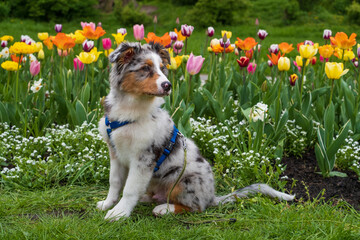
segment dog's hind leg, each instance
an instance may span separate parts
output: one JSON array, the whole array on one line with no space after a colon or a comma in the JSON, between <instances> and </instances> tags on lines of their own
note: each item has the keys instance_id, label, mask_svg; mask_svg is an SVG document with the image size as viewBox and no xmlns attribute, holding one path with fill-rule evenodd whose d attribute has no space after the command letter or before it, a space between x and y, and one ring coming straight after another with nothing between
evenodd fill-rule
<instances>
[{"instance_id":1,"label":"dog's hind leg","mask_svg":"<svg viewBox=\"0 0 360 240\"><path fill-rule=\"evenodd\" d=\"M155 216L159 216L164 215L170 213L180 214L181 213L190 212L191 210L190 208L180 204L169 204L169 205L165 203L157 206L152 211Z\"/></svg>"},{"instance_id":2,"label":"dog's hind leg","mask_svg":"<svg viewBox=\"0 0 360 240\"><path fill-rule=\"evenodd\" d=\"M97 203L97 208L104 211L108 209L114 205L118 200L120 191L124 185L127 176L128 170L120 164L117 158L115 152L111 149L113 148L109 147L110 155L110 176L109 180L110 186L108 194L106 199Z\"/></svg>"}]
</instances>

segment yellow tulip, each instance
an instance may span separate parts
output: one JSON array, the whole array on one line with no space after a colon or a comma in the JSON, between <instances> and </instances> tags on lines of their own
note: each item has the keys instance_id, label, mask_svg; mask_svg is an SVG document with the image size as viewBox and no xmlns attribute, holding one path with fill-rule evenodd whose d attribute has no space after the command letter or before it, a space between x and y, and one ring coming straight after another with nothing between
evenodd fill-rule
<instances>
[{"instance_id":1,"label":"yellow tulip","mask_svg":"<svg viewBox=\"0 0 360 240\"><path fill-rule=\"evenodd\" d=\"M16 71L21 68L21 64L20 66L17 62L11 61L6 61L2 63L1 66L4 69L8 71Z\"/></svg>"},{"instance_id":2,"label":"yellow tulip","mask_svg":"<svg viewBox=\"0 0 360 240\"><path fill-rule=\"evenodd\" d=\"M290 59L286 57L280 57L278 61L278 67L279 71L288 71L290 68Z\"/></svg>"},{"instance_id":3,"label":"yellow tulip","mask_svg":"<svg viewBox=\"0 0 360 240\"><path fill-rule=\"evenodd\" d=\"M303 58L300 56L296 56L296 62L299 67L302 67L303 65ZM306 63L306 67L310 62L310 59L307 59Z\"/></svg>"},{"instance_id":4,"label":"yellow tulip","mask_svg":"<svg viewBox=\"0 0 360 240\"><path fill-rule=\"evenodd\" d=\"M30 44L34 47L35 52L39 52L42 48L43 50L43 44L40 42L36 42L38 43L34 43Z\"/></svg>"},{"instance_id":5,"label":"yellow tulip","mask_svg":"<svg viewBox=\"0 0 360 240\"><path fill-rule=\"evenodd\" d=\"M223 30L222 29L221 34L222 37L226 34L227 39L230 39L232 36L232 32Z\"/></svg>"},{"instance_id":6,"label":"yellow tulip","mask_svg":"<svg viewBox=\"0 0 360 240\"><path fill-rule=\"evenodd\" d=\"M95 62L96 56L93 54L86 52L81 52L77 57L82 63L86 64L90 64L94 62Z\"/></svg>"},{"instance_id":7,"label":"yellow tulip","mask_svg":"<svg viewBox=\"0 0 360 240\"><path fill-rule=\"evenodd\" d=\"M76 30L74 36L76 45L77 44L82 44L86 39L87 38L83 35L81 30Z\"/></svg>"},{"instance_id":8,"label":"yellow tulip","mask_svg":"<svg viewBox=\"0 0 360 240\"><path fill-rule=\"evenodd\" d=\"M13 37L8 35L3 35L5 36L0 37L0 41L6 41L11 42L15 39Z\"/></svg>"},{"instance_id":9,"label":"yellow tulip","mask_svg":"<svg viewBox=\"0 0 360 240\"><path fill-rule=\"evenodd\" d=\"M338 79L342 76L346 74L349 70L350 69L342 69L344 68L343 63L331 62L327 62L325 65L325 72L328 78L331 79Z\"/></svg>"},{"instance_id":10,"label":"yellow tulip","mask_svg":"<svg viewBox=\"0 0 360 240\"><path fill-rule=\"evenodd\" d=\"M35 52L35 47L32 45L27 45L26 43L22 42L15 42L9 49L10 53L15 54L31 54Z\"/></svg>"},{"instance_id":11,"label":"yellow tulip","mask_svg":"<svg viewBox=\"0 0 360 240\"><path fill-rule=\"evenodd\" d=\"M38 52L38 58L39 60L43 60L45 58L43 49L39 49L41 50Z\"/></svg>"},{"instance_id":12,"label":"yellow tulip","mask_svg":"<svg viewBox=\"0 0 360 240\"><path fill-rule=\"evenodd\" d=\"M38 38L42 41L43 41L49 37L49 34L46 32L41 32L43 33L38 33Z\"/></svg>"},{"instance_id":13,"label":"yellow tulip","mask_svg":"<svg viewBox=\"0 0 360 240\"><path fill-rule=\"evenodd\" d=\"M176 70L177 68L177 63L174 57L171 57L170 60L170 64L167 65L167 68L170 70Z\"/></svg>"},{"instance_id":14,"label":"yellow tulip","mask_svg":"<svg viewBox=\"0 0 360 240\"><path fill-rule=\"evenodd\" d=\"M112 34L113 38L114 37L117 44L118 45L123 42L125 37L127 34L126 32L124 35L120 33L116 33L118 34Z\"/></svg>"},{"instance_id":15,"label":"yellow tulip","mask_svg":"<svg viewBox=\"0 0 360 240\"><path fill-rule=\"evenodd\" d=\"M94 47L89 53L94 55L95 57L95 61L94 61L95 63L98 59L99 55L103 53L102 51L98 52L96 47Z\"/></svg>"},{"instance_id":16,"label":"yellow tulip","mask_svg":"<svg viewBox=\"0 0 360 240\"><path fill-rule=\"evenodd\" d=\"M105 50L105 53L104 53L107 58L114 50L113 48L108 49L110 50Z\"/></svg>"},{"instance_id":17,"label":"yellow tulip","mask_svg":"<svg viewBox=\"0 0 360 240\"><path fill-rule=\"evenodd\" d=\"M299 51L302 58L306 59L310 59L317 54L317 50L316 46L306 45L302 45L299 47Z\"/></svg>"}]
</instances>

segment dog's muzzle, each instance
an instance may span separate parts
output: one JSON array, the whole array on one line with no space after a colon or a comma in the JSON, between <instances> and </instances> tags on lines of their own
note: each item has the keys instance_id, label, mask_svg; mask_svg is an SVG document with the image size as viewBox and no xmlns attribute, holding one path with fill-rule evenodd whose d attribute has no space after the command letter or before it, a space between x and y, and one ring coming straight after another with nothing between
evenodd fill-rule
<instances>
[{"instance_id":1,"label":"dog's muzzle","mask_svg":"<svg viewBox=\"0 0 360 240\"><path fill-rule=\"evenodd\" d=\"M169 91L170 91L172 86L170 82L168 81L164 81L166 82L161 83L161 86L165 93L169 93Z\"/></svg>"}]
</instances>

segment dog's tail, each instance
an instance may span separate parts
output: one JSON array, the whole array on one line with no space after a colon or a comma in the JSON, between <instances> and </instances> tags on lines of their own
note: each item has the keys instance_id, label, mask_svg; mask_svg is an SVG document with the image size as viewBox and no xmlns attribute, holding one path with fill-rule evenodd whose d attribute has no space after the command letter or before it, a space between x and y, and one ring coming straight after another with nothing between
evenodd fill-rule
<instances>
[{"instance_id":1,"label":"dog's tail","mask_svg":"<svg viewBox=\"0 0 360 240\"><path fill-rule=\"evenodd\" d=\"M296 197L293 195L291 195L284 193L278 191L265 184L261 184L257 183L238 190L234 192L224 196L219 196L215 198L214 203L215 207L217 205L236 201L237 198L245 198L252 194L259 193L275 198L277 198L280 200L291 201Z\"/></svg>"}]
</instances>

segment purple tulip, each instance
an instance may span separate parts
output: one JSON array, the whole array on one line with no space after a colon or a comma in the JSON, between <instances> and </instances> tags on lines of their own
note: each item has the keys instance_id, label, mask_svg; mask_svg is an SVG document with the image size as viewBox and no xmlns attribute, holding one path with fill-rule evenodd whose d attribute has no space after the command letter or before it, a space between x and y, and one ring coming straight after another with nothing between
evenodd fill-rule
<instances>
[{"instance_id":1,"label":"purple tulip","mask_svg":"<svg viewBox=\"0 0 360 240\"><path fill-rule=\"evenodd\" d=\"M186 37L190 37L190 36L192 33L194 29L194 27L193 26L184 24L185 25L181 25L181 34Z\"/></svg>"},{"instance_id":2,"label":"purple tulip","mask_svg":"<svg viewBox=\"0 0 360 240\"><path fill-rule=\"evenodd\" d=\"M177 35L175 32L171 31L170 30L169 35L172 41L175 41L173 42L177 41L178 36Z\"/></svg>"},{"instance_id":3,"label":"purple tulip","mask_svg":"<svg viewBox=\"0 0 360 240\"><path fill-rule=\"evenodd\" d=\"M358 47L357 50L357 55L359 59L360 57L360 47Z\"/></svg>"},{"instance_id":4,"label":"purple tulip","mask_svg":"<svg viewBox=\"0 0 360 240\"><path fill-rule=\"evenodd\" d=\"M110 49L112 45L111 40L110 38L103 38L102 41L103 46L104 50L108 50Z\"/></svg>"},{"instance_id":5,"label":"purple tulip","mask_svg":"<svg viewBox=\"0 0 360 240\"><path fill-rule=\"evenodd\" d=\"M315 43L310 40L305 40L304 43L304 45L308 45L313 46L314 44Z\"/></svg>"},{"instance_id":6,"label":"purple tulip","mask_svg":"<svg viewBox=\"0 0 360 240\"><path fill-rule=\"evenodd\" d=\"M176 41L173 46L173 49L176 54L179 54L181 51L184 45L185 44L181 41Z\"/></svg>"},{"instance_id":7,"label":"purple tulip","mask_svg":"<svg viewBox=\"0 0 360 240\"><path fill-rule=\"evenodd\" d=\"M267 63L269 67L273 67L273 64L271 60L268 60Z\"/></svg>"},{"instance_id":8,"label":"purple tulip","mask_svg":"<svg viewBox=\"0 0 360 240\"><path fill-rule=\"evenodd\" d=\"M269 52L272 53L277 54L279 52L279 48L278 44L272 44L271 46L270 44Z\"/></svg>"},{"instance_id":9,"label":"purple tulip","mask_svg":"<svg viewBox=\"0 0 360 240\"><path fill-rule=\"evenodd\" d=\"M332 35L332 31L328 29L325 29L323 33L323 38L326 40L330 39L330 38Z\"/></svg>"},{"instance_id":10,"label":"purple tulip","mask_svg":"<svg viewBox=\"0 0 360 240\"><path fill-rule=\"evenodd\" d=\"M358 61L355 61L354 64L355 67L358 67L359 66Z\"/></svg>"},{"instance_id":11,"label":"purple tulip","mask_svg":"<svg viewBox=\"0 0 360 240\"><path fill-rule=\"evenodd\" d=\"M220 38L219 40L221 47L223 47L224 48L225 46L225 49L229 47L230 45L230 39L227 39L225 43L224 42L223 38Z\"/></svg>"},{"instance_id":12,"label":"purple tulip","mask_svg":"<svg viewBox=\"0 0 360 240\"><path fill-rule=\"evenodd\" d=\"M62 24L55 24L55 31L58 33L62 31Z\"/></svg>"},{"instance_id":13,"label":"purple tulip","mask_svg":"<svg viewBox=\"0 0 360 240\"><path fill-rule=\"evenodd\" d=\"M30 67L30 72L32 76L37 76L35 75L39 74L40 70L40 62L36 61L32 61L34 62L31 62Z\"/></svg>"},{"instance_id":14,"label":"purple tulip","mask_svg":"<svg viewBox=\"0 0 360 240\"><path fill-rule=\"evenodd\" d=\"M264 30L260 29L257 34L260 39L263 40L267 37L268 34L266 30Z\"/></svg>"},{"instance_id":15,"label":"purple tulip","mask_svg":"<svg viewBox=\"0 0 360 240\"><path fill-rule=\"evenodd\" d=\"M7 47L8 43L7 41L3 40L1 42L1 47L3 48Z\"/></svg>"},{"instance_id":16,"label":"purple tulip","mask_svg":"<svg viewBox=\"0 0 360 240\"><path fill-rule=\"evenodd\" d=\"M133 26L133 30L134 36L137 41L140 41L144 39L144 28L143 24L141 25L136 24L136 25Z\"/></svg>"},{"instance_id":17,"label":"purple tulip","mask_svg":"<svg viewBox=\"0 0 360 240\"><path fill-rule=\"evenodd\" d=\"M73 62L74 64L74 69L76 70L80 70L81 72L84 68L84 64L77 58L74 58Z\"/></svg>"},{"instance_id":18,"label":"purple tulip","mask_svg":"<svg viewBox=\"0 0 360 240\"><path fill-rule=\"evenodd\" d=\"M83 45L83 50L86 52L90 52L94 47L94 41L89 40L85 40L82 45Z\"/></svg>"},{"instance_id":19,"label":"purple tulip","mask_svg":"<svg viewBox=\"0 0 360 240\"><path fill-rule=\"evenodd\" d=\"M117 28L117 33L122 33L120 34L125 35L127 32L126 28L119 28L118 30Z\"/></svg>"},{"instance_id":20,"label":"purple tulip","mask_svg":"<svg viewBox=\"0 0 360 240\"><path fill-rule=\"evenodd\" d=\"M188 72L190 75L194 75L200 72L201 69L204 61L206 59L201 56L195 56L191 53L189 58L187 62L186 68Z\"/></svg>"},{"instance_id":21,"label":"purple tulip","mask_svg":"<svg viewBox=\"0 0 360 240\"><path fill-rule=\"evenodd\" d=\"M210 28L209 26L206 32L206 33L208 37L212 37L213 36L215 32L214 28L210 26Z\"/></svg>"}]
</instances>

